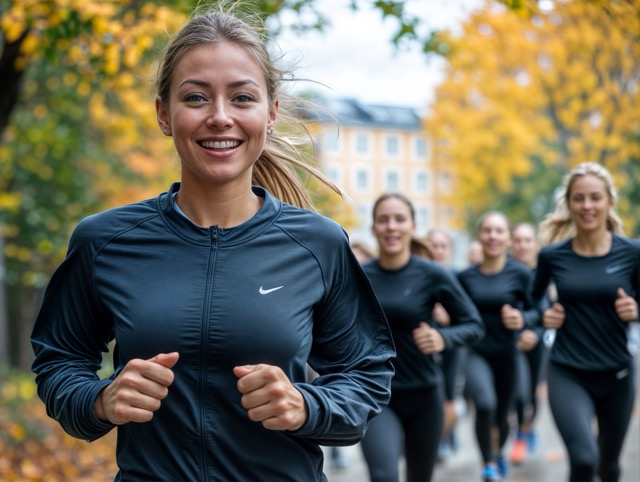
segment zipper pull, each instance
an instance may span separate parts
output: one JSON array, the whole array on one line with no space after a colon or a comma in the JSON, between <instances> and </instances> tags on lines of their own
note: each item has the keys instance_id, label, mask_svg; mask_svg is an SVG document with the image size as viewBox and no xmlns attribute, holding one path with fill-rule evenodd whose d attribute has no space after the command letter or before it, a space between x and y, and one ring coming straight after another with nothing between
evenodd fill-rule
<instances>
[{"instance_id":1,"label":"zipper pull","mask_svg":"<svg viewBox=\"0 0 640 482\"><path fill-rule=\"evenodd\" d=\"M212 248L216 248L217 247L218 239L218 228L217 226L213 226L210 228L212 243Z\"/></svg>"}]
</instances>

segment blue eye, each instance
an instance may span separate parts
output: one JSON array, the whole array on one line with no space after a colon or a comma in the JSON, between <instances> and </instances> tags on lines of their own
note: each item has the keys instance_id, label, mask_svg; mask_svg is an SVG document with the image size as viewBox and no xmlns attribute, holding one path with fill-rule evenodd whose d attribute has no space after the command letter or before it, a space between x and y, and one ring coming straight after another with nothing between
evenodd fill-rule
<instances>
[{"instance_id":1,"label":"blue eye","mask_svg":"<svg viewBox=\"0 0 640 482\"><path fill-rule=\"evenodd\" d=\"M193 93L186 96L186 100L190 102L201 102L205 100L205 99L201 94Z\"/></svg>"},{"instance_id":2,"label":"blue eye","mask_svg":"<svg viewBox=\"0 0 640 482\"><path fill-rule=\"evenodd\" d=\"M237 101L243 103L247 102L251 102L253 99L252 97L246 94L240 94L235 97L236 102Z\"/></svg>"}]
</instances>

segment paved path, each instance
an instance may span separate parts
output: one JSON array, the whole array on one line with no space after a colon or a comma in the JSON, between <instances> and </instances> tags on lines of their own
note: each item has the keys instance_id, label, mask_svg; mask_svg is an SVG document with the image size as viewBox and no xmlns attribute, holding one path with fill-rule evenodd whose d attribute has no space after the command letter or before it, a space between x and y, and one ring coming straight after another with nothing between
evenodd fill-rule
<instances>
[{"instance_id":1,"label":"paved path","mask_svg":"<svg viewBox=\"0 0 640 482\"><path fill-rule=\"evenodd\" d=\"M536 452L528 456L527 460L520 466L511 466L509 475L504 481L515 482L563 482L568 480L568 463L565 456L564 447L552 419L544 392L540 401L539 414L535 425L539 436L539 446ZM444 463L437 466L432 482L480 482L480 455L474 439L471 416L463 413L457 427L457 435L460 442L460 449ZM624 447L622 460L623 476L619 482L640 482L640 402L636 396L636 407ZM329 482L368 482L368 475L359 446L342 448L350 463L346 470L337 470L330 467L330 462L327 456L327 465L325 472ZM505 453L508 454L513 440L507 442ZM640 369L636 377L640 382Z\"/></svg>"}]
</instances>

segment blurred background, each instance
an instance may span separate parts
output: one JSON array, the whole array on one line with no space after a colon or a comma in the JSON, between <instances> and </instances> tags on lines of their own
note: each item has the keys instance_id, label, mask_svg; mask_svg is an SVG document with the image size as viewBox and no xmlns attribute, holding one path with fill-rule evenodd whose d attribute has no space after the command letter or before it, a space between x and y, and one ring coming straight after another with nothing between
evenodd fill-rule
<instances>
[{"instance_id":1,"label":"blurred background","mask_svg":"<svg viewBox=\"0 0 640 482\"><path fill-rule=\"evenodd\" d=\"M293 92L333 111L335 119L308 112L308 122L315 139L309 149L315 162L351 197L346 201L310 183L318 210L344 225L353 240L373 245L369 232L372 203L383 191L402 191L415 202L419 236L436 227L450 231L455 241L454 266L463 267L478 215L492 208L504 211L512 221L539 222L551 209L564 172L579 162L591 160L604 164L613 174L620 192L619 210L628 236L640 236L640 0L256 0L239 2L258 6L266 19L274 50L301 80L290 84ZM65 436L45 415L29 371L32 355L28 337L48 278L63 258L71 231L80 219L97 211L159 194L180 176L172 144L157 127L151 87L159 55L170 33L178 29L198 2L191 0L0 0L0 454L0 480L55 480L113 480L113 436L89 445Z\"/></svg>"}]
</instances>

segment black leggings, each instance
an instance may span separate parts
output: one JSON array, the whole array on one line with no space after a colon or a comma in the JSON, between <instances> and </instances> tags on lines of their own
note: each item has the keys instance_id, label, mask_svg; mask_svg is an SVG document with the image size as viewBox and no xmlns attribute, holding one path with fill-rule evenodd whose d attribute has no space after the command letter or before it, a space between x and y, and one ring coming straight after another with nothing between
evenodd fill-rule
<instances>
[{"instance_id":1,"label":"black leggings","mask_svg":"<svg viewBox=\"0 0 640 482\"><path fill-rule=\"evenodd\" d=\"M441 384L432 388L408 391L393 391L389 405L376 417L372 419L361 443L363 454L368 467L371 482L396 482L400 481L398 465L402 453L404 453L406 462L406 482L430 482L437 457L438 448L443 422L443 390Z\"/></svg>"},{"instance_id":2,"label":"black leggings","mask_svg":"<svg viewBox=\"0 0 640 482\"><path fill-rule=\"evenodd\" d=\"M621 473L619 459L632 413L635 393L634 368L631 362L627 368L613 372L587 372L564 367L551 362L548 367L548 395L551 412L568 452L570 463L570 482L592 482L597 472L602 482L618 482ZM597 419L598 432L597 439L594 434L593 417Z\"/></svg>"},{"instance_id":3,"label":"black leggings","mask_svg":"<svg viewBox=\"0 0 640 482\"><path fill-rule=\"evenodd\" d=\"M541 338L537 345L531 350L525 352L519 351L517 357L518 372L517 376L518 380L518 385L515 402L515 407L519 426L525 423L532 423L537 413L538 400L536 394L538 385L540 381L543 365L546 361L548 351Z\"/></svg>"},{"instance_id":4,"label":"black leggings","mask_svg":"<svg viewBox=\"0 0 640 482\"><path fill-rule=\"evenodd\" d=\"M467 364L466 391L473 403L476 413L475 428L476 438L483 460L485 464L495 461L497 454L493 453L492 438L492 428L497 426L499 433L499 450L503 447L509 435L510 428L508 420L508 413L514 399L516 391L516 351L498 356L486 357L471 348L468 355Z\"/></svg>"},{"instance_id":5,"label":"black leggings","mask_svg":"<svg viewBox=\"0 0 640 482\"><path fill-rule=\"evenodd\" d=\"M463 365L463 360L465 355L463 346L446 350L441 355L441 362L444 381L444 393L446 401L454 401L458 393L458 387L460 384L460 380L465 375L460 373Z\"/></svg>"}]
</instances>

